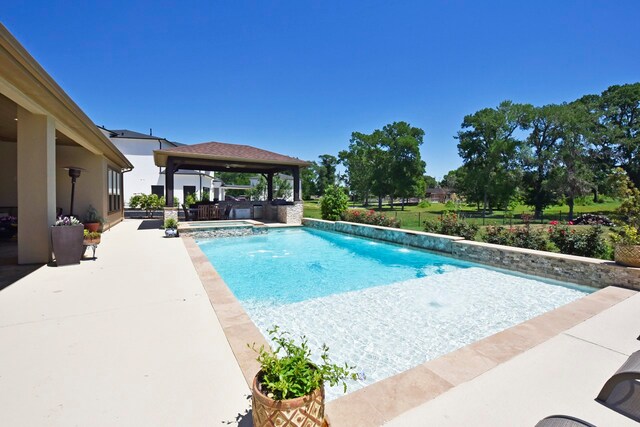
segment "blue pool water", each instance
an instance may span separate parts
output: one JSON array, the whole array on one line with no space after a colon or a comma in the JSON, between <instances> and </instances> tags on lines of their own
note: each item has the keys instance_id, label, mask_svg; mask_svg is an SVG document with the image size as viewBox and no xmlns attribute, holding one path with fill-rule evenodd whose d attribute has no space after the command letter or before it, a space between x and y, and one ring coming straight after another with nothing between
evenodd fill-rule
<instances>
[{"instance_id":1,"label":"blue pool water","mask_svg":"<svg viewBox=\"0 0 640 427\"><path fill-rule=\"evenodd\" d=\"M203 240L197 243L263 334L274 324L296 336L306 335L315 355L324 343L329 346L332 360L355 365L367 378L348 382L350 392L479 340L582 297L594 290L589 288L554 282L530 276L519 275L396 245L313 229L300 228L271 230L266 234L244 237ZM342 396L341 387L326 389L327 400Z\"/></svg>"},{"instance_id":2,"label":"blue pool water","mask_svg":"<svg viewBox=\"0 0 640 427\"><path fill-rule=\"evenodd\" d=\"M289 303L408 280L470 267L471 264L426 252L409 249L395 245L312 229L298 229L272 230L266 234L239 238L217 239L199 242L201 248L239 300L267 300L277 304Z\"/></svg>"}]
</instances>

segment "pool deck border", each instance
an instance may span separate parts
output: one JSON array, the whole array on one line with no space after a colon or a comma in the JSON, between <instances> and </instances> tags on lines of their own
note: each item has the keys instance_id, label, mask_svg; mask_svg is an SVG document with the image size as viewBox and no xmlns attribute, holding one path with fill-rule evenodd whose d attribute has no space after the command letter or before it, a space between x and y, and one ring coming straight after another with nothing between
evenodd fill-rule
<instances>
[{"instance_id":1,"label":"pool deck border","mask_svg":"<svg viewBox=\"0 0 640 427\"><path fill-rule=\"evenodd\" d=\"M328 403L326 409L327 417L332 427L351 426L379 426L459 385L471 380L636 294L637 291L610 286L570 303L408 370L365 387ZM259 368L255 352L246 344L253 343L267 347L268 343L192 237L184 236L182 240L192 261L233 352L249 387Z\"/></svg>"}]
</instances>

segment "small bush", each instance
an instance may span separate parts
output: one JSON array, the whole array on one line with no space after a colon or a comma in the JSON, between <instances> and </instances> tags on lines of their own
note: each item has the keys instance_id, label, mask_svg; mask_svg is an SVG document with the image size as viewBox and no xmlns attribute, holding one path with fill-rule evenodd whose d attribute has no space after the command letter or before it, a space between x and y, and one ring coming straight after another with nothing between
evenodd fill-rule
<instances>
[{"instance_id":1,"label":"small bush","mask_svg":"<svg viewBox=\"0 0 640 427\"><path fill-rule=\"evenodd\" d=\"M348 204L349 198L342 189L336 186L329 186L325 189L325 193L320 202L321 214L322 219L326 220L335 221L340 220L342 215L348 208Z\"/></svg>"},{"instance_id":2,"label":"small bush","mask_svg":"<svg viewBox=\"0 0 640 427\"><path fill-rule=\"evenodd\" d=\"M421 201L420 201L418 205L419 208L423 209L427 208L431 206L431 202L429 200L425 199Z\"/></svg>"},{"instance_id":3,"label":"small bush","mask_svg":"<svg viewBox=\"0 0 640 427\"><path fill-rule=\"evenodd\" d=\"M468 240L474 240L479 228L477 224L470 224L460 220L457 214L455 213L445 211L440 220L429 220L424 222L424 231L433 233L463 237Z\"/></svg>"},{"instance_id":4,"label":"small bush","mask_svg":"<svg viewBox=\"0 0 640 427\"><path fill-rule=\"evenodd\" d=\"M395 218L388 217L381 213L376 212L372 210L364 211L366 210L353 209L345 211L342 215L342 220L350 222L359 223L382 226L400 228L400 221Z\"/></svg>"},{"instance_id":5,"label":"small bush","mask_svg":"<svg viewBox=\"0 0 640 427\"><path fill-rule=\"evenodd\" d=\"M489 243L538 250L547 250L549 245L545 235L542 231L532 229L528 224L521 227L513 227L507 228L499 226L495 227L491 226L487 227L485 233L482 237L482 241Z\"/></svg>"},{"instance_id":6,"label":"small bush","mask_svg":"<svg viewBox=\"0 0 640 427\"><path fill-rule=\"evenodd\" d=\"M567 224L561 224L553 220L548 230L549 238L560 251L563 254L575 255L589 257L606 258L610 254L611 250L605 239L603 227L599 225L590 227L583 231L578 231L574 228L570 228L571 223Z\"/></svg>"},{"instance_id":7,"label":"small bush","mask_svg":"<svg viewBox=\"0 0 640 427\"><path fill-rule=\"evenodd\" d=\"M167 218L164 222L164 228L167 229L176 229L178 225L178 220L174 218Z\"/></svg>"},{"instance_id":8,"label":"small bush","mask_svg":"<svg viewBox=\"0 0 640 427\"><path fill-rule=\"evenodd\" d=\"M573 224L578 225L600 225L609 227L614 225L612 221L608 217L604 215L586 213L579 216L573 221Z\"/></svg>"}]
</instances>

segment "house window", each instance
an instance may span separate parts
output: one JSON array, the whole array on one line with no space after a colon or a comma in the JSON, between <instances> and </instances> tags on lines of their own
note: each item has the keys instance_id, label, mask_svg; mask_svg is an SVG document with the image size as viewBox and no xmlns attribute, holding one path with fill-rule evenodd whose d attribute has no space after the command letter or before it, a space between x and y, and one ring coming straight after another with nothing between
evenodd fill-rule
<instances>
[{"instance_id":1,"label":"house window","mask_svg":"<svg viewBox=\"0 0 640 427\"><path fill-rule=\"evenodd\" d=\"M210 189L206 187L202 187L202 200L210 200Z\"/></svg>"},{"instance_id":2,"label":"house window","mask_svg":"<svg viewBox=\"0 0 640 427\"><path fill-rule=\"evenodd\" d=\"M186 199L189 194L193 195L195 198L196 192L196 187L194 186L183 186L183 197Z\"/></svg>"},{"instance_id":3,"label":"house window","mask_svg":"<svg viewBox=\"0 0 640 427\"><path fill-rule=\"evenodd\" d=\"M164 195L164 186L162 185L152 185L151 188L151 193L156 195L159 197L163 197Z\"/></svg>"},{"instance_id":4,"label":"house window","mask_svg":"<svg viewBox=\"0 0 640 427\"><path fill-rule=\"evenodd\" d=\"M109 213L121 210L122 204L122 173L108 167L108 209Z\"/></svg>"}]
</instances>

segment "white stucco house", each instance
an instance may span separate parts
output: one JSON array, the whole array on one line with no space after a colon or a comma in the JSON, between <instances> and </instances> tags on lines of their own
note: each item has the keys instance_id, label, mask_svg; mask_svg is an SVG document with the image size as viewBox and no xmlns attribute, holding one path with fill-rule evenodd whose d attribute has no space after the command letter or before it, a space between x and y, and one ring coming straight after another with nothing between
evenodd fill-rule
<instances>
[{"instance_id":1,"label":"white stucco house","mask_svg":"<svg viewBox=\"0 0 640 427\"><path fill-rule=\"evenodd\" d=\"M165 179L164 168L160 168L154 165L153 151L176 147L184 145L152 134L146 134L124 129L109 129L99 126L99 128L126 157L134 166L134 170L124 175L124 201L127 208L129 199L136 194L156 194L160 196L165 196ZM185 170L175 173L175 183L174 196L178 198L181 205L184 201L187 193L195 194L199 199L201 196L210 201L213 176L206 172Z\"/></svg>"}]
</instances>

